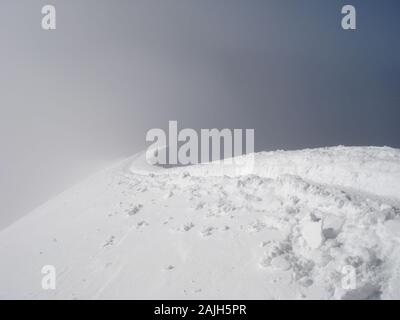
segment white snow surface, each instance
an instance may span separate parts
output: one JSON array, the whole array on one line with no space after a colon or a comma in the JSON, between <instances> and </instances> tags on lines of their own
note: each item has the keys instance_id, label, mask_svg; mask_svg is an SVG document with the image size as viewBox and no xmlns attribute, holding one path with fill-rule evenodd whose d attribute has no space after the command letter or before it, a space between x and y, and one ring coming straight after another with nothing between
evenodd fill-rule
<instances>
[{"instance_id":1,"label":"white snow surface","mask_svg":"<svg viewBox=\"0 0 400 320\"><path fill-rule=\"evenodd\" d=\"M42 299L400 299L400 150L384 147L334 147L328 148L257 153L250 171L244 174L229 167L224 169L214 163L168 169L148 165L142 153L99 173L55 198L0 232L0 298ZM56 269L56 290L42 290L43 265L53 265ZM342 271L350 266L355 274L355 287L344 286L346 274Z\"/></svg>"}]
</instances>

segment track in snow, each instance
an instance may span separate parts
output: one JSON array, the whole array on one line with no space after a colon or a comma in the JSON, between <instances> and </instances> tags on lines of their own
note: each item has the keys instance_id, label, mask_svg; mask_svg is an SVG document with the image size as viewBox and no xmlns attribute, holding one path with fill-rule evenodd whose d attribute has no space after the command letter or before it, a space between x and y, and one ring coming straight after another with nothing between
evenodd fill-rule
<instances>
[{"instance_id":1,"label":"track in snow","mask_svg":"<svg viewBox=\"0 0 400 320\"><path fill-rule=\"evenodd\" d=\"M0 233L0 255L3 261L0 279L0 293L3 297L67 299L130 298L195 298L314 299L355 298L366 299L395 298L399 296L399 271L398 254L400 227L400 151L388 148L351 148L340 147L289 152L257 153L252 174L238 175L228 170L221 173L220 168L212 164L181 168L164 169L147 165L140 155L104 171L66 192ZM43 291L40 286L40 268L46 264L54 264L58 272L57 291ZM357 273L355 290L344 290L342 283L344 266L352 266Z\"/></svg>"}]
</instances>

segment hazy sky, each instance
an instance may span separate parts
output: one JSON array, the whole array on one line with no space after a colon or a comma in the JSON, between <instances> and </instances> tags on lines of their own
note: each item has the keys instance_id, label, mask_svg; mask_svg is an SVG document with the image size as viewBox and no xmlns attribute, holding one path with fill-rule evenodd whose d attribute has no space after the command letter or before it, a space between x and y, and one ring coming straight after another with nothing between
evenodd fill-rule
<instances>
[{"instance_id":1,"label":"hazy sky","mask_svg":"<svg viewBox=\"0 0 400 320\"><path fill-rule=\"evenodd\" d=\"M166 128L169 120L178 120L179 127L202 128L255 128L257 150L290 149L337 145L388 145L400 148L400 21L398 17L400 2L396 0L329 1L311 0L82 0L1 0L0 5L0 229L63 190L106 165L143 149L147 130L158 127ZM341 30L341 6L352 3L357 9L357 31ZM41 30L41 7L51 3L57 8L57 31Z\"/></svg>"}]
</instances>

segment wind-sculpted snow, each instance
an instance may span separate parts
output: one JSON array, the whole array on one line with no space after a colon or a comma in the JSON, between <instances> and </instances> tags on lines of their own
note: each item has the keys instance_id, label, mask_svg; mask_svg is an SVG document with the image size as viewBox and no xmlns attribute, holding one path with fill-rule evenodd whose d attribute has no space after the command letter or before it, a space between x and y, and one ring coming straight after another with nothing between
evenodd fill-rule
<instances>
[{"instance_id":1,"label":"wind-sculpted snow","mask_svg":"<svg viewBox=\"0 0 400 320\"><path fill-rule=\"evenodd\" d=\"M399 298L400 270L399 251L400 229L400 151L388 148L337 148L256 154L252 174L240 175L230 166L226 171L214 163L181 168L165 169L146 165L141 155L107 170L66 192L0 233L0 252L2 267L0 292L4 297L68 299L99 298L189 298L290 299L384 299ZM57 270L57 289L53 291L41 290L41 266L53 264ZM356 273L355 287L345 287L343 270L350 269Z\"/></svg>"},{"instance_id":2,"label":"wind-sculpted snow","mask_svg":"<svg viewBox=\"0 0 400 320\"><path fill-rule=\"evenodd\" d=\"M292 174L318 183L329 184L352 188L384 196L400 198L400 150L386 147L382 148L374 147L336 147L332 148L310 149L296 151L280 151L259 153L251 156L250 162L255 161L248 173L263 177L276 178L283 174ZM190 167L190 174L198 176L217 176L224 175L233 176L242 175L236 166L222 165L217 162ZM130 167L135 172L140 174L139 167L143 172L159 174L163 172L158 167L146 165L144 158L140 158ZM182 172L188 168L177 168L170 171ZM246 156L241 156L241 163L246 162Z\"/></svg>"}]
</instances>

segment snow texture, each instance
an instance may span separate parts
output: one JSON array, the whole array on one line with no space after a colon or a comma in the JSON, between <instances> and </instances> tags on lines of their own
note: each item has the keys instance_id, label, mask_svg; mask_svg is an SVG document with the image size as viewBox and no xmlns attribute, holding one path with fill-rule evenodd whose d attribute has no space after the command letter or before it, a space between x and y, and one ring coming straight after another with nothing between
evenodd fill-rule
<instances>
[{"instance_id":1,"label":"snow texture","mask_svg":"<svg viewBox=\"0 0 400 320\"><path fill-rule=\"evenodd\" d=\"M400 299L400 150L383 147L337 147L296 151L280 151L255 154L251 173L240 174L230 167L223 169L215 163L168 169L147 165L143 153L105 170L55 198L0 233L0 297L30 299L333 299ZM43 265L54 265L57 272L57 290L42 290ZM355 287L344 287L344 268L351 267L355 274Z\"/></svg>"}]
</instances>

